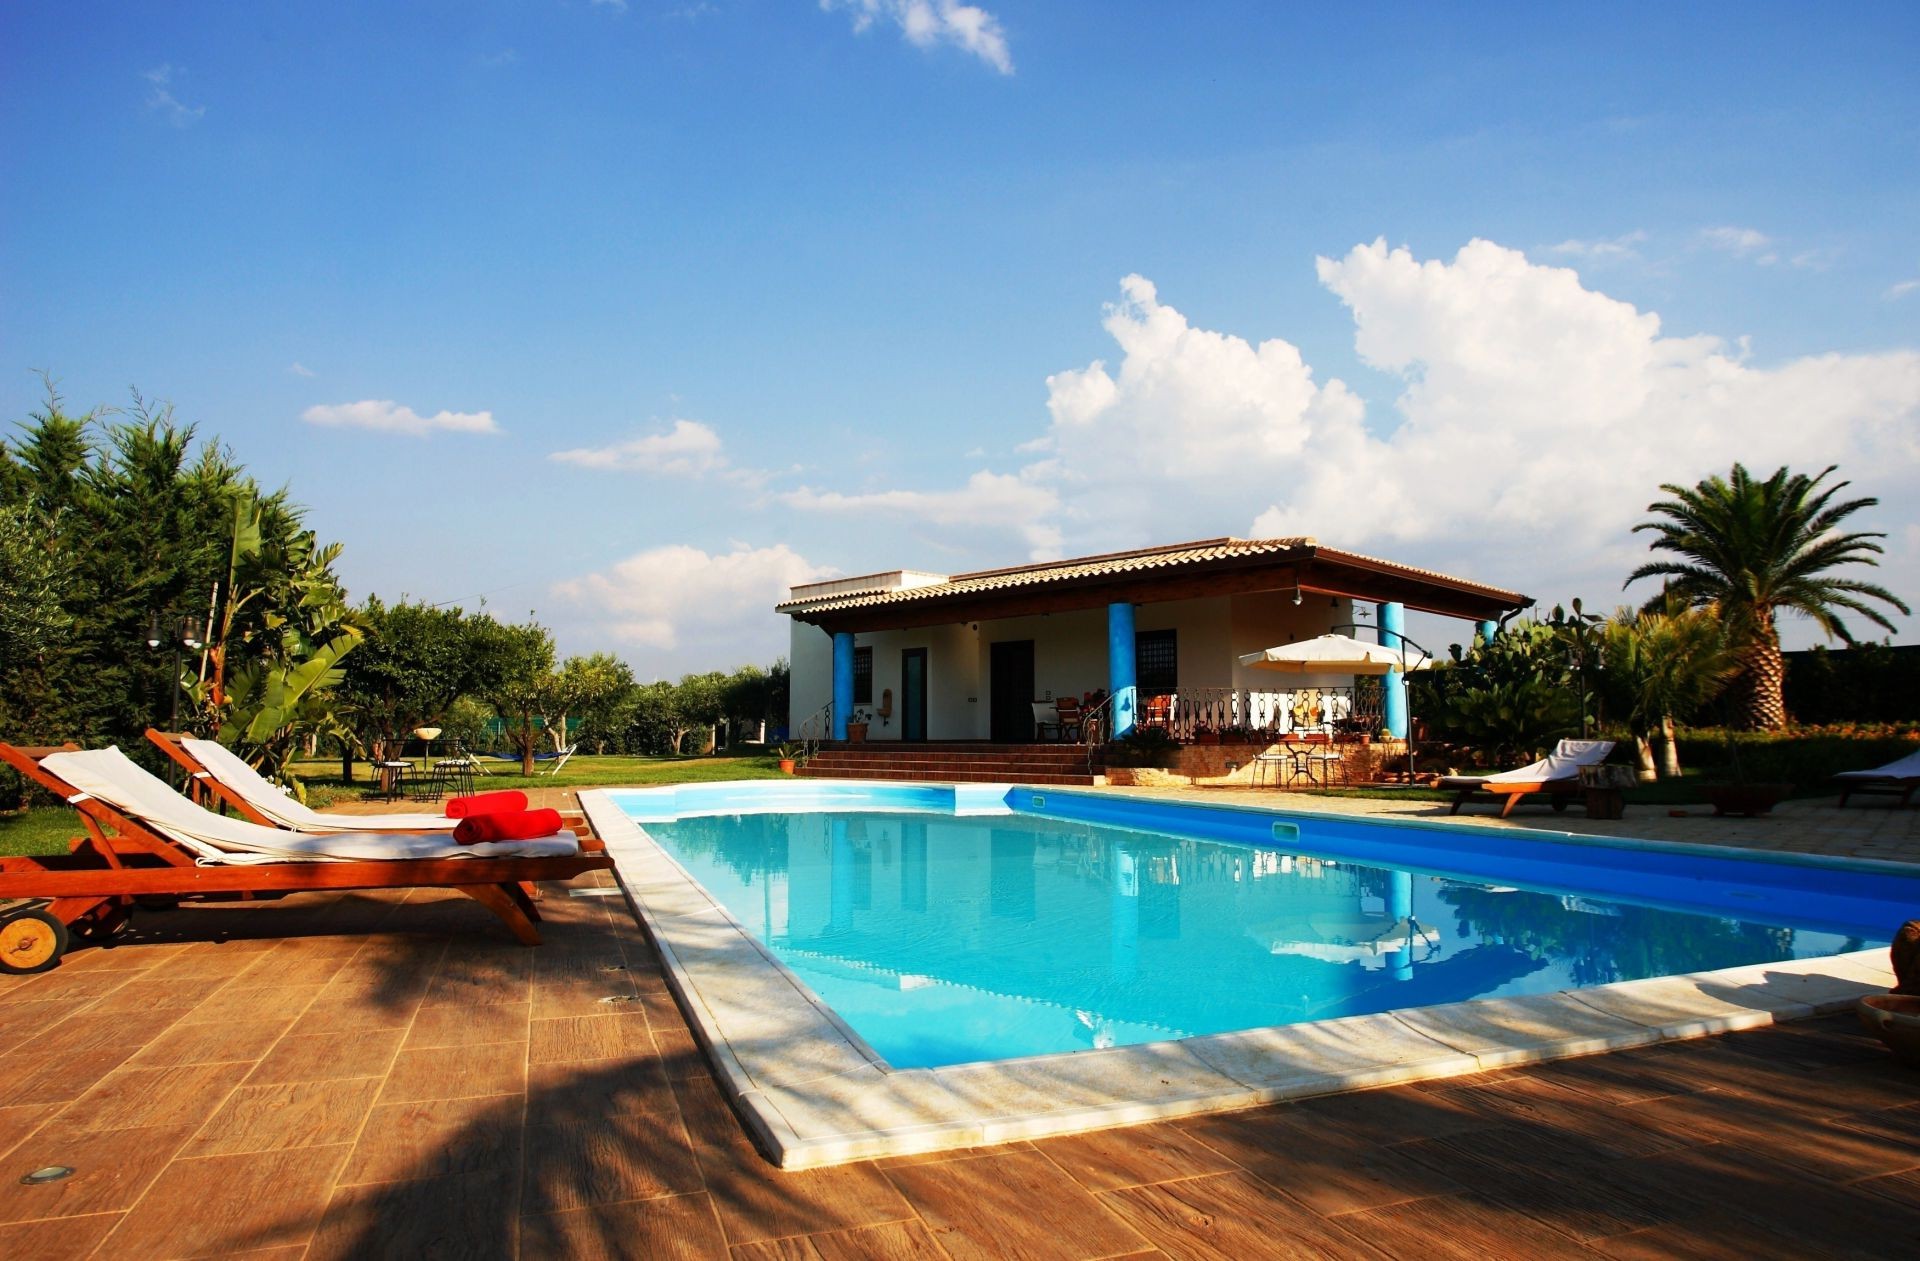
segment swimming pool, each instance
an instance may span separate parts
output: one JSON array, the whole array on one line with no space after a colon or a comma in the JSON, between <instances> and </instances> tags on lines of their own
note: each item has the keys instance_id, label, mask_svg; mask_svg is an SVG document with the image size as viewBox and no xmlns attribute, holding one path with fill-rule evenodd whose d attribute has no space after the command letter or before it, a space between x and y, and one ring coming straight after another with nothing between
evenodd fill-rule
<instances>
[{"instance_id":1,"label":"swimming pool","mask_svg":"<svg viewBox=\"0 0 1920 1261\"><path fill-rule=\"evenodd\" d=\"M1447 824L1401 824L1100 794L989 786L766 781L582 794L722 1071L734 1078L743 1114L766 1105L762 1139L789 1164L933 1146L1102 1124L1625 1045L1798 1015L1879 984L1872 953L1920 898L1920 877L1889 865L1805 860Z\"/></svg>"}]
</instances>

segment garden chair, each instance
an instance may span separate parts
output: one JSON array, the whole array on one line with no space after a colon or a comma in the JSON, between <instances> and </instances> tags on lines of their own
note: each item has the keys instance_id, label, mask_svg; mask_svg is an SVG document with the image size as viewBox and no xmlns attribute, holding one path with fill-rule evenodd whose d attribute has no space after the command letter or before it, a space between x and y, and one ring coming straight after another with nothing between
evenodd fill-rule
<instances>
[{"instance_id":1,"label":"garden chair","mask_svg":"<svg viewBox=\"0 0 1920 1261\"><path fill-rule=\"evenodd\" d=\"M1840 787L1838 806L1844 807L1852 795L1888 795L1897 797L1896 807L1907 806L1920 786L1920 749L1901 758L1874 769L1838 773L1833 777Z\"/></svg>"},{"instance_id":2,"label":"garden chair","mask_svg":"<svg viewBox=\"0 0 1920 1261\"><path fill-rule=\"evenodd\" d=\"M1562 739L1548 757L1514 770L1486 776L1445 776L1435 786L1456 792L1449 814L1457 814L1463 804L1483 794L1502 801L1501 817L1506 819L1524 798L1544 793L1556 811L1564 811L1575 796L1583 792L1579 773L1581 768L1602 764L1616 746L1614 741Z\"/></svg>"},{"instance_id":3,"label":"garden chair","mask_svg":"<svg viewBox=\"0 0 1920 1261\"><path fill-rule=\"evenodd\" d=\"M54 966L68 944L69 927L105 935L123 923L138 898L177 901L274 897L302 891L434 887L458 891L491 910L522 945L538 945L537 911L522 882L562 880L613 866L603 844L568 831L524 841L460 845L446 832L296 833L224 816L197 805L133 762L120 749L22 748L0 742L0 761L76 808L86 832L63 855L0 857L0 900L45 899L46 907L16 914L0 928L9 951L0 969L36 972Z\"/></svg>"}]
</instances>

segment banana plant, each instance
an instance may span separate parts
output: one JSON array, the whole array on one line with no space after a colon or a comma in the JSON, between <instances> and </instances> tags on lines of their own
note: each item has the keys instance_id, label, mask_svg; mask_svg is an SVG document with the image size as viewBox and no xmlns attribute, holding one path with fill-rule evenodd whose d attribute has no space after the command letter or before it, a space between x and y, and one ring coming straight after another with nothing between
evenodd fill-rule
<instances>
[{"instance_id":1,"label":"banana plant","mask_svg":"<svg viewBox=\"0 0 1920 1261\"><path fill-rule=\"evenodd\" d=\"M195 700L220 716L217 740L233 749L265 775L284 784L304 800L304 790L288 768L303 736L312 735L350 736L336 715L332 693L345 676L340 662L362 641L358 627L347 626L318 644L304 646L299 632L289 627L281 632L281 653L244 662L231 673L218 703L213 700L211 679L194 685Z\"/></svg>"}]
</instances>

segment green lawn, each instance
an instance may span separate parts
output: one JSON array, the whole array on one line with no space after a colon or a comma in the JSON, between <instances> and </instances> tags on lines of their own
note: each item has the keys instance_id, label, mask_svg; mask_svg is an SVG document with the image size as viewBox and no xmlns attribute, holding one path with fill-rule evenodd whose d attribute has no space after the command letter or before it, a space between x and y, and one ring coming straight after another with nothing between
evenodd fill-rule
<instances>
[{"instance_id":1,"label":"green lawn","mask_svg":"<svg viewBox=\"0 0 1920 1261\"><path fill-rule=\"evenodd\" d=\"M75 810L61 806L14 812L0 812L0 856L55 854L66 852L68 840L85 833Z\"/></svg>"}]
</instances>

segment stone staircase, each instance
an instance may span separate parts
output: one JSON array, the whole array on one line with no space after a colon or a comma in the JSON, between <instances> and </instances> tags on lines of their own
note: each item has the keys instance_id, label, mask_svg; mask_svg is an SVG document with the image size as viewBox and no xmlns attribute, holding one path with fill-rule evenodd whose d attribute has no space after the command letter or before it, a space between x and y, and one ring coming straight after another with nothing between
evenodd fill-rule
<instances>
[{"instance_id":1,"label":"stone staircase","mask_svg":"<svg viewBox=\"0 0 1920 1261\"><path fill-rule=\"evenodd\" d=\"M797 773L802 777L941 782L995 782L1061 785L1091 785L1102 769L1097 759L1090 771L1087 746L1078 744L997 744L972 742L916 743L889 742L825 743Z\"/></svg>"}]
</instances>

